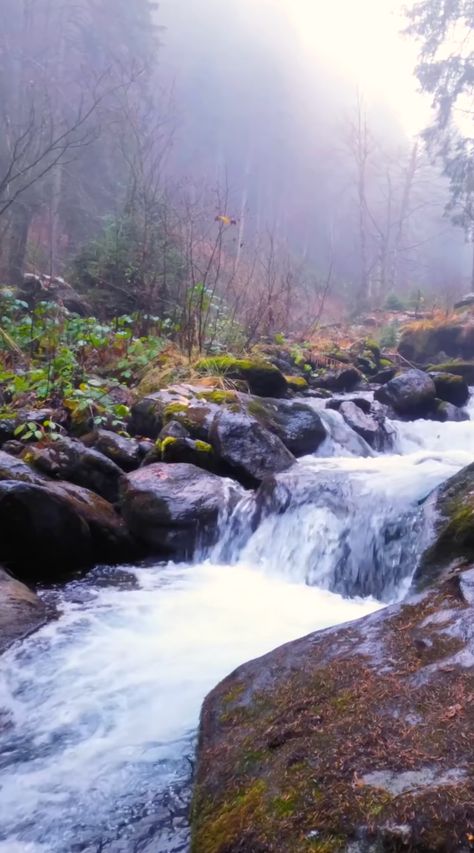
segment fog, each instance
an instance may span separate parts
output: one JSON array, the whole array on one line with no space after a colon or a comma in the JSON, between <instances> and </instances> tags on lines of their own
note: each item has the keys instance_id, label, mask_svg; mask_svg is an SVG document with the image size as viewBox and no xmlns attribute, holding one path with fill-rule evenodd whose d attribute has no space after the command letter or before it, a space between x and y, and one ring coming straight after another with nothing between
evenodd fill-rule
<instances>
[{"instance_id":1,"label":"fog","mask_svg":"<svg viewBox=\"0 0 474 853\"><path fill-rule=\"evenodd\" d=\"M421 93L413 73L417 47L404 34L403 4L392 0L316 2L309 0L245 0L237 4L224 4L216 0L163 0L157 15L162 25L161 74L174 82L179 118L174 157L177 166L182 172L205 175L209 180L229 182L236 216L245 208L249 227L270 229L323 272L335 250L339 275L349 279L358 263L354 175L356 167L348 150L348 127L354 121L358 102L366 116L374 160L371 179L371 213L382 230L387 191L382 174L391 168L394 182L402 181L415 137L431 117L429 99ZM404 286L444 288L447 276L458 293L469 282L469 256L462 233L443 216L447 195L439 166L431 168L426 157L418 190L418 215L408 217L406 246L418 247L404 250Z\"/></svg>"}]
</instances>

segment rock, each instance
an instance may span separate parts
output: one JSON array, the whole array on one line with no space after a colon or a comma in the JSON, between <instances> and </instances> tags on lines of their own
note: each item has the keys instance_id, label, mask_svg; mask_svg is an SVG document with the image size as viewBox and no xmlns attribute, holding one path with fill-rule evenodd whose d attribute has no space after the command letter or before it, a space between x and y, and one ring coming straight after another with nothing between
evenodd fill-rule
<instances>
[{"instance_id":1,"label":"rock","mask_svg":"<svg viewBox=\"0 0 474 853\"><path fill-rule=\"evenodd\" d=\"M431 372L440 372L452 374L462 377L468 385L474 384L474 362L457 360L455 361L446 361L434 364L428 365L427 370Z\"/></svg>"},{"instance_id":2,"label":"rock","mask_svg":"<svg viewBox=\"0 0 474 853\"><path fill-rule=\"evenodd\" d=\"M354 367L347 367L339 370L328 371L313 379L311 383L313 387L336 392L350 392L361 382L362 378L361 372Z\"/></svg>"},{"instance_id":3,"label":"rock","mask_svg":"<svg viewBox=\"0 0 474 853\"><path fill-rule=\"evenodd\" d=\"M210 440L218 459L229 465L234 475L244 486L256 486L267 474L284 471L296 462L295 458L285 446L279 437L263 427L257 420L247 414L223 409L217 413L213 421L210 433Z\"/></svg>"},{"instance_id":4,"label":"rock","mask_svg":"<svg viewBox=\"0 0 474 853\"><path fill-rule=\"evenodd\" d=\"M305 378L301 376L285 375L285 379L287 384L288 389L296 394L302 394L309 389L309 384Z\"/></svg>"},{"instance_id":5,"label":"rock","mask_svg":"<svg viewBox=\"0 0 474 853\"><path fill-rule=\"evenodd\" d=\"M123 471L129 472L139 467L142 456L138 442L104 429L99 429L83 437L82 441L85 446L94 448L109 459L116 463Z\"/></svg>"},{"instance_id":6,"label":"rock","mask_svg":"<svg viewBox=\"0 0 474 853\"><path fill-rule=\"evenodd\" d=\"M22 583L14 578L4 569L0 566L0 653L4 652L8 646L15 641L21 639L40 627L47 621L49 613L47 607L35 593Z\"/></svg>"},{"instance_id":7,"label":"rock","mask_svg":"<svg viewBox=\"0 0 474 853\"><path fill-rule=\"evenodd\" d=\"M23 453L25 449L25 444L19 441L13 439L5 442L2 446L2 451L8 454L13 456L20 457Z\"/></svg>"},{"instance_id":8,"label":"rock","mask_svg":"<svg viewBox=\"0 0 474 853\"><path fill-rule=\"evenodd\" d=\"M469 388L467 382L460 376L455 374L438 372L432 372L428 375L433 379L436 391L436 396L440 399L459 407L463 406L468 402L469 396Z\"/></svg>"},{"instance_id":9,"label":"rock","mask_svg":"<svg viewBox=\"0 0 474 853\"><path fill-rule=\"evenodd\" d=\"M472 737L472 696L474 692L474 570L470 570L403 605L395 605L360 620L301 638L237 669L209 694L202 709L195 780L191 847L194 853L292 853L308 851L467 851L472 827L474 741Z\"/></svg>"},{"instance_id":10,"label":"rock","mask_svg":"<svg viewBox=\"0 0 474 853\"><path fill-rule=\"evenodd\" d=\"M464 410L450 403L443 400L436 399L434 410L430 413L429 418L441 422L460 422L470 420L468 413Z\"/></svg>"},{"instance_id":11,"label":"rock","mask_svg":"<svg viewBox=\"0 0 474 853\"><path fill-rule=\"evenodd\" d=\"M384 367L379 371L371 378L371 382L382 385L385 384L395 377L397 371L395 367Z\"/></svg>"},{"instance_id":12,"label":"rock","mask_svg":"<svg viewBox=\"0 0 474 853\"><path fill-rule=\"evenodd\" d=\"M340 405L339 410L347 424L357 433L375 450L380 451L386 449L387 444L389 437L383 425L383 420L378 419L370 414L363 411L363 409L351 401L345 401Z\"/></svg>"},{"instance_id":13,"label":"rock","mask_svg":"<svg viewBox=\"0 0 474 853\"><path fill-rule=\"evenodd\" d=\"M20 578L35 582L65 578L78 569L88 568L99 562L111 563L122 562L137 556L138 550L134 545L123 522L108 502L86 489L67 483L45 483L41 485L10 480L0 482L0 523L2 534L0 545L0 559Z\"/></svg>"},{"instance_id":14,"label":"rock","mask_svg":"<svg viewBox=\"0 0 474 853\"><path fill-rule=\"evenodd\" d=\"M430 322L416 323L406 327L402 333L398 349L399 353L409 361L421 364L426 364L434 360L437 355L442 352L452 358L470 359L474 358L474 323L458 320L441 323L434 321Z\"/></svg>"},{"instance_id":15,"label":"rock","mask_svg":"<svg viewBox=\"0 0 474 853\"><path fill-rule=\"evenodd\" d=\"M15 480L38 485L44 485L48 478L33 470L30 465L15 456L9 454L2 450L0 453L0 481L7 480ZM24 445L21 451L25 451Z\"/></svg>"},{"instance_id":16,"label":"rock","mask_svg":"<svg viewBox=\"0 0 474 853\"><path fill-rule=\"evenodd\" d=\"M19 290L19 297L27 302L32 308L40 301L54 301L63 306L69 311L84 317L91 316L93 312L89 304L75 291L73 287L60 277L53 277L45 275L26 274Z\"/></svg>"},{"instance_id":17,"label":"rock","mask_svg":"<svg viewBox=\"0 0 474 853\"><path fill-rule=\"evenodd\" d=\"M144 466L159 462L174 463L187 463L195 465L200 468L216 473L224 473L219 468L212 446L206 442L187 438L176 438L172 436L168 436L162 439L158 439L153 449L147 455L141 464Z\"/></svg>"},{"instance_id":18,"label":"rock","mask_svg":"<svg viewBox=\"0 0 474 853\"><path fill-rule=\"evenodd\" d=\"M187 386L173 386L140 399L132 406L128 427L129 432L133 435L145 436L156 440L164 426L173 421L180 424L189 436L203 440L207 440L211 422L217 410L217 404L210 400L210 396L216 396L218 392L207 392ZM235 394L228 392L219 392L219 405L221 402L220 395L228 395L235 400Z\"/></svg>"},{"instance_id":19,"label":"rock","mask_svg":"<svg viewBox=\"0 0 474 853\"><path fill-rule=\"evenodd\" d=\"M461 300L454 304L454 308L457 309L474 306L474 293L471 292L463 296Z\"/></svg>"},{"instance_id":20,"label":"rock","mask_svg":"<svg viewBox=\"0 0 474 853\"><path fill-rule=\"evenodd\" d=\"M428 374L416 369L411 369L393 379L375 391L374 398L379 402L391 406L398 415L414 418L421 417L429 413L433 409L436 393L434 382Z\"/></svg>"},{"instance_id":21,"label":"rock","mask_svg":"<svg viewBox=\"0 0 474 853\"><path fill-rule=\"evenodd\" d=\"M447 573L460 562L470 564L474 562L474 463L459 472L442 485L431 497L434 516L434 542L424 554L416 571L413 583L415 588L422 589Z\"/></svg>"},{"instance_id":22,"label":"rock","mask_svg":"<svg viewBox=\"0 0 474 853\"><path fill-rule=\"evenodd\" d=\"M121 510L129 528L140 542L155 553L171 555L177 558L190 557L199 545L209 545L217 539L219 528L219 519L237 500L240 492L230 482L190 464L162 464L149 465L127 475L122 485Z\"/></svg>"},{"instance_id":23,"label":"rock","mask_svg":"<svg viewBox=\"0 0 474 853\"><path fill-rule=\"evenodd\" d=\"M240 359L225 355L227 356L218 356L202 359L196 364L195 369L202 373L223 375L232 380L244 380L247 384L251 393L259 396L274 397L284 396L287 389L286 379L279 369L273 363L260 359Z\"/></svg>"},{"instance_id":24,"label":"rock","mask_svg":"<svg viewBox=\"0 0 474 853\"><path fill-rule=\"evenodd\" d=\"M364 414L369 415L371 412L372 403L369 399L362 397L354 397L349 399L339 398L329 400L326 405L326 408L335 410L339 411L344 402L349 402L361 409Z\"/></svg>"},{"instance_id":25,"label":"rock","mask_svg":"<svg viewBox=\"0 0 474 853\"><path fill-rule=\"evenodd\" d=\"M44 441L27 447L23 455L23 459L39 471L53 478L61 479L92 490L109 501L116 502L118 498L120 481L123 475L122 471L113 461L97 451L86 446L78 440L62 437L55 441Z\"/></svg>"},{"instance_id":26,"label":"rock","mask_svg":"<svg viewBox=\"0 0 474 853\"><path fill-rule=\"evenodd\" d=\"M259 422L261 426L278 436L287 449L296 457L315 452L326 437L326 431L319 415L313 408L303 402L255 398L245 395L239 395L239 400L243 407L246 414Z\"/></svg>"}]
</instances>

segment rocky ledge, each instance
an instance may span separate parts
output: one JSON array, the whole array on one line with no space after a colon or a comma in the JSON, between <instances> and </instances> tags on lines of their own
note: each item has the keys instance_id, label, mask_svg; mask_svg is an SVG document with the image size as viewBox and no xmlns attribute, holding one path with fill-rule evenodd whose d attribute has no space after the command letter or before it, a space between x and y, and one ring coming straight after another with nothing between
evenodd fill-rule
<instances>
[{"instance_id":1,"label":"rocky ledge","mask_svg":"<svg viewBox=\"0 0 474 853\"><path fill-rule=\"evenodd\" d=\"M466 517L472 518L473 468L469 468L442 487L436 499L435 542L422 561L415 588L408 601L341 627L309 635L239 668L210 694L203 705L193 811L192 853L291 853L343 851L471 851L474 841L474 701L474 578L472 536L466 533Z\"/></svg>"}]
</instances>

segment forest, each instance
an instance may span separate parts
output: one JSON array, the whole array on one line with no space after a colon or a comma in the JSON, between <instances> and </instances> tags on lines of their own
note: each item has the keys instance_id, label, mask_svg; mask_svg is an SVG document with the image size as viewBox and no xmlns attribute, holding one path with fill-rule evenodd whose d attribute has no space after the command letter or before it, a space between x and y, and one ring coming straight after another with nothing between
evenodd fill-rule
<instances>
[{"instance_id":1,"label":"forest","mask_svg":"<svg viewBox=\"0 0 474 853\"><path fill-rule=\"evenodd\" d=\"M357 0L160 0L0 0L0 853L371 853L376 850L468 853L474 846L474 152L474 0L469 0Z\"/></svg>"}]
</instances>

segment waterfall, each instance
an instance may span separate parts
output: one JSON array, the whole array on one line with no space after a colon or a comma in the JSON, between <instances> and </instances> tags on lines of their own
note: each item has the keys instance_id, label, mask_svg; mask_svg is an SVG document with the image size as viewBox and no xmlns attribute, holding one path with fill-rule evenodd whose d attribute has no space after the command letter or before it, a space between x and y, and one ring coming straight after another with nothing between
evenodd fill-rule
<instances>
[{"instance_id":1,"label":"waterfall","mask_svg":"<svg viewBox=\"0 0 474 853\"><path fill-rule=\"evenodd\" d=\"M81 581L74 581L54 594L62 617L11 648L3 658L0 679L0 853L187 853L189 834L187 818L195 734L201 702L208 690L237 665L306 633L363 616L404 595L420 552L430 533L425 500L435 487L474 459L474 422L440 424L427 421L390 424L393 446L389 453L375 453L349 428L337 411L322 411L328 437L316 455L303 458L293 468L270 481L255 494L246 491L229 519L227 506L222 510L220 543L190 564L158 564L135 568L97 569Z\"/></svg>"}]
</instances>

